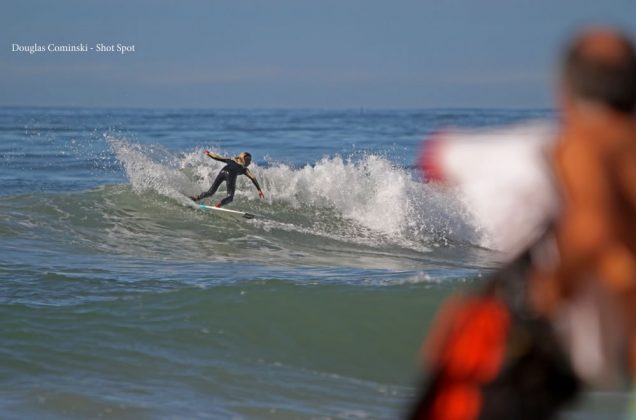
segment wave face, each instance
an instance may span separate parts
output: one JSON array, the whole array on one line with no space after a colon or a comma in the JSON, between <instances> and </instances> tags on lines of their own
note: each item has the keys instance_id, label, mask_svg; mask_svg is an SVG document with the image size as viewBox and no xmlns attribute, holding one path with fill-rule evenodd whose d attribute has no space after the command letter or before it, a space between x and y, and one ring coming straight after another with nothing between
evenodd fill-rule
<instances>
[{"instance_id":1,"label":"wave face","mask_svg":"<svg viewBox=\"0 0 636 420\"><path fill-rule=\"evenodd\" d=\"M268 249L274 248L288 255L304 244L309 254L315 254L313 249L334 246L354 252L373 252L399 255L403 252L426 254L443 244L478 244L479 239L474 228L466 222L464 210L452 194L424 184L409 170L395 166L384 157L368 154L357 160L345 159L340 156L324 157L315 163L299 167L275 163L251 168L259 179L266 194L265 202L260 202L251 183L246 177L239 177L234 203L228 207L257 214L256 220L239 224L229 224L215 220L213 215L198 215L190 210L195 207L186 197L208 189L223 164L209 159L196 151L174 155L154 147L152 156L146 152L147 147L109 136L108 141L122 166L130 183L130 201L137 200L136 194L173 201L172 207L165 203L164 208L168 211L185 214L193 221L204 221L207 227L206 238L213 240L231 239L237 245L258 233L262 242L256 254L252 248L249 259L259 258L259 251L265 251L263 257L271 261ZM209 203L225 196L222 188ZM175 214L160 219L184 219ZM331 255L337 261L341 252L337 251ZM240 248L235 257L241 258ZM296 251L291 259L297 261Z\"/></svg>"},{"instance_id":2,"label":"wave face","mask_svg":"<svg viewBox=\"0 0 636 420\"><path fill-rule=\"evenodd\" d=\"M484 239L460 196L422 183L411 167L423 135L444 124L479 126L537 116L538 111L263 111L31 109L12 108L0 113L0 385L0 410L17 418L293 418L344 417L397 418L405 411L417 380L419 346L438 305L450 292L469 286L495 266L500 255L483 247ZM222 165L200 154L206 148L230 156L247 149L256 157L253 169L267 196L262 202L247 177L240 177L232 208L258 215L252 220L232 220L199 210L186 196L208 189Z\"/></svg>"}]
</instances>

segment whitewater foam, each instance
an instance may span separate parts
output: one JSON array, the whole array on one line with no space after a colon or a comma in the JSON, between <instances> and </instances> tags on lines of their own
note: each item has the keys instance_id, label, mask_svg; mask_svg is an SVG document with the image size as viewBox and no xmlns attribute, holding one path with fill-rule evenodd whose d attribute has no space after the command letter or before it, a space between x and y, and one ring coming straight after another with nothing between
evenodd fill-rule
<instances>
[{"instance_id":1,"label":"whitewater foam","mask_svg":"<svg viewBox=\"0 0 636 420\"><path fill-rule=\"evenodd\" d=\"M124 139L120 139L107 135L106 139L123 168L128 179L135 192L153 191L159 194L176 200L182 204L188 201L182 192L191 188L191 181L183 172L179 170L178 161L166 150L159 146L145 147L130 142Z\"/></svg>"}]
</instances>

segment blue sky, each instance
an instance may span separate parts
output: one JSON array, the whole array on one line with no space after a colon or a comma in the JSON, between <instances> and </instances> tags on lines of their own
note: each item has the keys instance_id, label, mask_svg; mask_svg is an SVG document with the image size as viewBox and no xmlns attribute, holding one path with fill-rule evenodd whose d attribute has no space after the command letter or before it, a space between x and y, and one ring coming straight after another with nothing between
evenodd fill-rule
<instances>
[{"instance_id":1,"label":"blue sky","mask_svg":"<svg viewBox=\"0 0 636 420\"><path fill-rule=\"evenodd\" d=\"M616 25L636 34L636 0L523 0L385 0L251 0L54 1L4 0L0 6L0 105L51 106L91 106L243 108L417 108L446 107L550 107L552 103L553 72L560 49L571 32L582 25L599 22ZM87 43L90 47L100 42L107 44L135 44L135 54L28 54L11 52L12 44Z\"/></svg>"}]
</instances>

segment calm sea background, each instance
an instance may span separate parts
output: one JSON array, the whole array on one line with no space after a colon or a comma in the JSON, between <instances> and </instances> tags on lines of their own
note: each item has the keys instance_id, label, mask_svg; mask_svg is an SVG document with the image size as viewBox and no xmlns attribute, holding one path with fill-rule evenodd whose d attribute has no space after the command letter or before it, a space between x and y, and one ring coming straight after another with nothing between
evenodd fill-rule
<instances>
[{"instance_id":1,"label":"calm sea background","mask_svg":"<svg viewBox=\"0 0 636 420\"><path fill-rule=\"evenodd\" d=\"M420 377L418 351L437 307L450 292L473 285L498 264L498 254L482 246L479 228L452 193L424 183L414 167L423 138L443 126L480 127L554 117L550 110L437 109L404 111L354 110L208 110L37 108L0 108L0 418L399 418L408 408ZM204 148L232 156L247 150L254 156L253 170L267 197L261 202L249 180L241 177L232 208L257 214L257 219L237 221L198 211L185 197L207 189L222 165L202 155ZM570 411L572 418L606 418L624 404L625 396L594 394L588 408Z\"/></svg>"}]
</instances>

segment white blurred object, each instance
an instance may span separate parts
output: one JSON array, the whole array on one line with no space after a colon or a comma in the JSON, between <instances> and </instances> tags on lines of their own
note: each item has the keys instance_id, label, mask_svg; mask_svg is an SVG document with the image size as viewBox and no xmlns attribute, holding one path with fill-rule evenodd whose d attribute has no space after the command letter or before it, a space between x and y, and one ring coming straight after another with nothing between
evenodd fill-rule
<instances>
[{"instance_id":1,"label":"white blurred object","mask_svg":"<svg viewBox=\"0 0 636 420\"><path fill-rule=\"evenodd\" d=\"M482 233L482 245L511 255L515 255L540 236L557 211L559 201L553 185L553 177L548 160L548 154L555 140L556 126L548 121L533 121L506 127L482 129L454 129L436 133L424 142L420 164L427 177L453 186L457 189L459 197L472 216L474 224Z\"/></svg>"}]
</instances>

